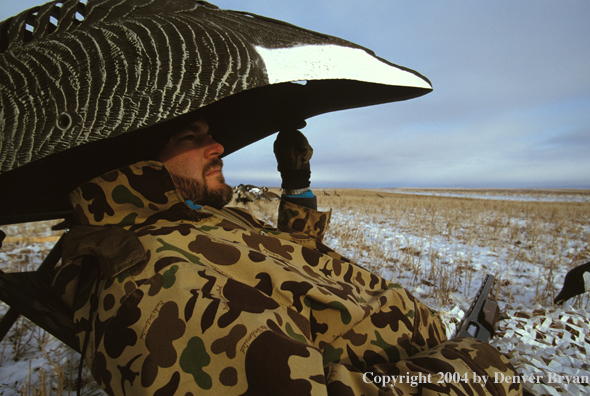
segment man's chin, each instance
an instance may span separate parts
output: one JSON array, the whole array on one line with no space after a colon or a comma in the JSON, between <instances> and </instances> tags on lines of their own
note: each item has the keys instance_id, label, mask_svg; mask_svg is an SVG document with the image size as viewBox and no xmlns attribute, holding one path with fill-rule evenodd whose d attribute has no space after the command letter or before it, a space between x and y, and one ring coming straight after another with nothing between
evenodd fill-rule
<instances>
[{"instance_id":1,"label":"man's chin","mask_svg":"<svg viewBox=\"0 0 590 396\"><path fill-rule=\"evenodd\" d=\"M231 187L225 183L223 176L219 174L212 180L206 180L203 182L193 178L187 178L171 174L174 182L181 195L185 200L189 200L198 205L204 205L213 207L218 209L222 208L230 202L233 196L233 191Z\"/></svg>"},{"instance_id":2,"label":"man's chin","mask_svg":"<svg viewBox=\"0 0 590 396\"><path fill-rule=\"evenodd\" d=\"M220 209L227 205L231 201L233 197L233 189L227 184L223 183L216 188L208 187L208 199L204 204L215 208Z\"/></svg>"},{"instance_id":3,"label":"man's chin","mask_svg":"<svg viewBox=\"0 0 590 396\"><path fill-rule=\"evenodd\" d=\"M228 185L225 183L225 179L223 175L224 174L218 173L217 174L206 177L205 180L208 189L212 190L216 190L222 188L223 188Z\"/></svg>"},{"instance_id":4,"label":"man's chin","mask_svg":"<svg viewBox=\"0 0 590 396\"><path fill-rule=\"evenodd\" d=\"M213 175L208 178L205 178L206 185L206 189L207 201L203 204L210 206L220 209L229 203L233 197L233 189L229 185L225 183L225 179L222 173L220 172L214 175Z\"/></svg>"},{"instance_id":5,"label":"man's chin","mask_svg":"<svg viewBox=\"0 0 590 396\"><path fill-rule=\"evenodd\" d=\"M229 185L225 183L225 179L221 173L215 176L214 182L207 182L207 189L210 193L219 194L224 197L229 199L225 204L229 203L233 196L233 189Z\"/></svg>"}]
</instances>

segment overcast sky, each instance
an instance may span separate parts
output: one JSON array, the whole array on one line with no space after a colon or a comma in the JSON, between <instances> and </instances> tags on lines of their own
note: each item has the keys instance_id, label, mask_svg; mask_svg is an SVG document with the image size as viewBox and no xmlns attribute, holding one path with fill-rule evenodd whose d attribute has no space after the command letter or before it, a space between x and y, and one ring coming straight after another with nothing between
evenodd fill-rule
<instances>
[{"instance_id":1,"label":"overcast sky","mask_svg":"<svg viewBox=\"0 0 590 396\"><path fill-rule=\"evenodd\" d=\"M312 187L467 187L516 188L590 188L590 10L590 0L498 0L494 1L386 0L218 0L211 2L221 8L245 11L289 22L302 27L343 38L373 50L377 55L394 63L416 70L431 80L435 91L418 99L321 115L308 120L308 126L303 130L314 149L312 161ZM248 183L272 186L280 185L272 148L274 135L225 158L225 176L230 184ZM43 2L27 0L13 1L0 0L0 20Z\"/></svg>"}]
</instances>

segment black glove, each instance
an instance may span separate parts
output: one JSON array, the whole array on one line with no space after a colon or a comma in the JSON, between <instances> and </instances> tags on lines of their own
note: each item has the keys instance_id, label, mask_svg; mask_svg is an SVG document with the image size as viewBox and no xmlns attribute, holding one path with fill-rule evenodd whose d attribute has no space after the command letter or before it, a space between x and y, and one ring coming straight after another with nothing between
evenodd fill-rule
<instances>
[{"instance_id":1,"label":"black glove","mask_svg":"<svg viewBox=\"0 0 590 396\"><path fill-rule=\"evenodd\" d=\"M311 172L309 161L312 158L313 150L305 136L298 129L287 129L280 131L274 143L274 152L278 163L277 170L281 173L282 183L281 187L285 190L295 190L308 189L310 185Z\"/></svg>"}]
</instances>

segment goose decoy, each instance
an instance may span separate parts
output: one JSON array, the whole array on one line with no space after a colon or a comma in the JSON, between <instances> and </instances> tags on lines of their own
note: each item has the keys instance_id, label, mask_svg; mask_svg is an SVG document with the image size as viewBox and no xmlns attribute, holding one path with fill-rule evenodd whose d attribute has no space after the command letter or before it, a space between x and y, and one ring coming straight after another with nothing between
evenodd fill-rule
<instances>
[{"instance_id":1,"label":"goose decoy","mask_svg":"<svg viewBox=\"0 0 590 396\"><path fill-rule=\"evenodd\" d=\"M265 199L272 200L278 200L280 199L279 195L276 194L268 190L268 187L262 187L262 193L261 197Z\"/></svg>"},{"instance_id":2,"label":"goose decoy","mask_svg":"<svg viewBox=\"0 0 590 396\"><path fill-rule=\"evenodd\" d=\"M333 111L411 99L431 92L432 86L427 78L414 71L379 58L371 50L345 40L246 12L223 10L205 1L185 0L54 0L22 12L0 23L0 189L11 194L0 194L0 216L38 215L70 210L67 194L86 180L130 163L151 158L166 132L199 118L207 119L216 141L224 146L226 155L277 132L286 125L301 123L308 118Z\"/></svg>"},{"instance_id":3,"label":"goose decoy","mask_svg":"<svg viewBox=\"0 0 590 396\"><path fill-rule=\"evenodd\" d=\"M240 184L237 188L236 186L237 193L236 202L242 203L246 203L255 201L258 197L250 191L248 187L251 185L246 185Z\"/></svg>"},{"instance_id":4,"label":"goose decoy","mask_svg":"<svg viewBox=\"0 0 590 396\"><path fill-rule=\"evenodd\" d=\"M569 299L586 292L590 291L590 262L587 263L574 268L567 273L565 277L562 289L554 300L554 304L562 304Z\"/></svg>"}]
</instances>

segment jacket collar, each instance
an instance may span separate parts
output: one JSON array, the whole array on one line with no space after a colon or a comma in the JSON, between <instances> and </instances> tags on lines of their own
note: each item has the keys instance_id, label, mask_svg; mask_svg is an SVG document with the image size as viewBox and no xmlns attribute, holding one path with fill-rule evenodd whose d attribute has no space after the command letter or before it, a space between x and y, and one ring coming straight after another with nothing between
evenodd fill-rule
<instances>
[{"instance_id":1,"label":"jacket collar","mask_svg":"<svg viewBox=\"0 0 590 396\"><path fill-rule=\"evenodd\" d=\"M162 219L169 220L200 218L207 215L191 209L184 201L180 194L176 189L168 171L162 163L154 161L144 161L132 165L108 172L85 183L79 187L70 194L70 201L75 211L76 223L86 225L126 227L138 224L152 223Z\"/></svg>"}]
</instances>

